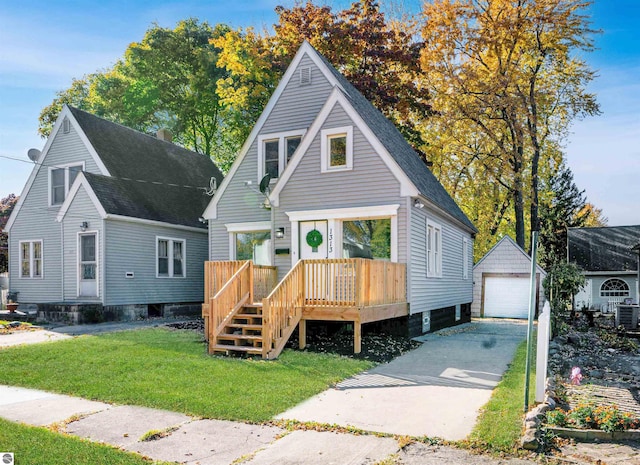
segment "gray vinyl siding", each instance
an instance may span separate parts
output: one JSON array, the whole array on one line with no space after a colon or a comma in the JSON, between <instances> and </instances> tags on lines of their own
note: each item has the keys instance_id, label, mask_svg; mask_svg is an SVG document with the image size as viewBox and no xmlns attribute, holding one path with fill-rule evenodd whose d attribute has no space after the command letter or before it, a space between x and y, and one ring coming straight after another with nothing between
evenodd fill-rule
<instances>
[{"instance_id":1,"label":"gray vinyl siding","mask_svg":"<svg viewBox=\"0 0 640 465\"><path fill-rule=\"evenodd\" d=\"M411 313L415 313L449 307L459 304L470 303L473 297L472 260L473 240L470 235L455 224L428 207L423 209L413 208L410 215L411 229L411 256L409 269L411 277L410 281ZM426 221L427 217L441 226L442 242L442 277L427 277L426 248ZM463 238L467 238L467 268L468 278L463 280Z\"/></svg>"},{"instance_id":2,"label":"gray vinyl siding","mask_svg":"<svg viewBox=\"0 0 640 465\"><path fill-rule=\"evenodd\" d=\"M85 189L81 187L75 197L62 223L64 235L63 250L62 248L64 277L63 276L64 301L79 301L86 302L90 299L78 297L78 245L80 229L80 225L83 221L87 221L89 226L87 232L97 232L96 250L98 261L98 294L99 298L94 300L101 302L104 294L102 283L103 266L102 243L104 239L103 230L103 222Z\"/></svg>"},{"instance_id":3,"label":"gray vinyl siding","mask_svg":"<svg viewBox=\"0 0 640 465\"><path fill-rule=\"evenodd\" d=\"M24 303L60 302L63 298L61 255L61 224L55 221L60 206L49 207L49 166L85 162L85 170L94 173L100 173L99 169L72 125L70 133L57 132L42 163L48 166L38 165L33 169L37 171L29 192L23 192L24 199L9 234L9 250L10 290L19 292L19 300ZM19 257L19 241L43 239L43 279L19 278L20 261Z\"/></svg>"},{"instance_id":4,"label":"gray vinyl siding","mask_svg":"<svg viewBox=\"0 0 640 465\"><path fill-rule=\"evenodd\" d=\"M104 305L143 304L201 302L204 294L204 262L207 258L207 235L205 230L201 233L159 226L116 220L104 220L105 250L105 284L106 292ZM186 240L186 278L156 278L156 236ZM134 278L126 278L126 272L134 272Z\"/></svg>"},{"instance_id":5,"label":"gray vinyl siding","mask_svg":"<svg viewBox=\"0 0 640 465\"><path fill-rule=\"evenodd\" d=\"M285 212L293 211L401 204L398 213L398 261L405 264L407 260L407 219L405 199L400 196L400 184L379 155L346 113L339 105L331 111L321 129L327 129L345 126L353 126L353 169L339 172L321 173L321 130L317 135L280 194L280 205L276 211L276 228L285 226L286 234L284 239L276 240L275 248L291 248L291 224ZM291 267L291 256L275 256L280 276Z\"/></svg>"},{"instance_id":6,"label":"gray vinyl siding","mask_svg":"<svg viewBox=\"0 0 640 465\"><path fill-rule=\"evenodd\" d=\"M269 221L272 217L269 211L259 207L265 198L251 190L245 185L245 181L252 181L255 189L258 185L258 136L309 128L321 109L332 89L331 85L309 57L305 54L300 63L300 67L311 67L311 85L299 86L298 70L296 71L278 99L261 130L252 143L245 156L219 201L217 207L217 219L209 222L210 231L209 238L209 259L214 260L227 260L234 257L229 257L229 235L224 224L265 221Z\"/></svg>"}]
</instances>

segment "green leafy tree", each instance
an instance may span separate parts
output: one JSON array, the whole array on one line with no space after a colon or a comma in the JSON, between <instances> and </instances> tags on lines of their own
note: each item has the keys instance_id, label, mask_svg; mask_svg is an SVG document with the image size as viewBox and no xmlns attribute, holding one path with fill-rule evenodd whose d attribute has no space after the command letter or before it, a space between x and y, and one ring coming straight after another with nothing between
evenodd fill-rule
<instances>
[{"instance_id":1,"label":"green leafy tree","mask_svg":"<svg viewBox=\"0 0 640 465\"><path fill-rule=\"evenodd\" d=\"M211 26L195 19L187 19L179 22L173 30L154 25L147 30L142 40L129 45L123 57L112 68L74 80L69 89L57 93L55 100L41 112L39 133L44 136L48 135L64 103L73 105L105 118L144 132L154 132L161 127L171 129L176 142L194 151L212 156L224 166L242 141L233 139L234 134L225 130L225 106L217 91L217 82L226 76L226 69L217 66L220 49L209 42L226 34L230 29L224 25Z\"/></svg>"},{"instance_id":2,"label":"green leafy tree","mask_svg":"<svg viewBox=\"0 0 640 465\"><path fill-rule=\"evenodd\" d=\"M4 230L8 220L19 198L14 194L9 194L7 197L0 199L0 273L7 272L8 270L8 235Z\"/></svg>"},{"instance_id":3,"label":"green leafy tree","mask_svg":"<svg viewBox=\"0 0 640 465\"><path fill-rule=\"evenodd\" d=\"M584 191L580 191L574 182L573 174L568 166L561 166L560 170L543 185L543 193L541 197L540 214L540 243L538 259L543 268L548 269L557 263L566 261L567 233L567 227L583 227L594 223L593 210L587 207L586 197Z\"/></svg>"},{"instance_id":4,"label":"green leafy tree","mask_svg":"<svg viewBox=\"0 0 640 465\"><path fill-rule=\"evenodd\" d=\"M572 314L570 310L573 296L582 289L585 283L585 278L581 269L576 264L565 262L556 262L547 272L547 275L543 281L545 296L550 302L551 308L551 315L552 331L554 335L561 333L564 326L572 320Z\"/></svg>"}]
</instances>

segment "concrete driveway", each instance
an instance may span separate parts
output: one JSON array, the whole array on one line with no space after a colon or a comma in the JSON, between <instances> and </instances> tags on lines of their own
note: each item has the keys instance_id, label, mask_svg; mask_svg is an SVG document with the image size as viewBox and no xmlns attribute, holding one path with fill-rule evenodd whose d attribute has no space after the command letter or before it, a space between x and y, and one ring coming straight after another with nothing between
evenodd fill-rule
<instances>
[{"instance_id":1,"label":"concrete driveway","mask_svg":"<svg viewBox=\"0 0 640 465\"><path fill-rule=\"evenodd\" d=\"M487 401L513 357L518 344L526 338L526 322L513 320L475 320L471 323L422 337L422 346L390 362L351 378L281 414L277 418L352 426L365 430L403 435L439 437L448 440L463 440L471 431L476 422L479 410Z\"/></svg>"}]
</instances>

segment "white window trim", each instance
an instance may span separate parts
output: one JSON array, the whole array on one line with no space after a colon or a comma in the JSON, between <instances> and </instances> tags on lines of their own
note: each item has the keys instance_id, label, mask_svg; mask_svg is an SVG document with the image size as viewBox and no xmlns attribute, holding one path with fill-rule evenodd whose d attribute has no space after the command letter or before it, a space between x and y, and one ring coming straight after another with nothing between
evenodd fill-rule
<instances>
[{"instance_id":1,"label":"white window trim","mask_svg":"<svg viewBox=\"0 0 640 465\"><path fill-rule=\"evenodd\" d=\"M296 137L298 136L302 138L307 130L304 129L291 131L267 134L258 136L258 181L262 180L265 174L265 157L264 144L269 141L278 140L278 178L281 176L287 164L286 155L286 149L285 142L287 138ZM275 181L276 177L271 180Z\"/></svg>"},{"instance_id":2,"label":"white window trim","mask_svg":"<svg viewBox=\"0 0 640 465\"><path fill-rule=\"evenodd\" d=\"M48 168L48 205L51 207L57 207L62 206L64 202L57 204L53 204L52 187L52 172L57 169L64 169L65 177L65 202L72 186L69 183L69 167L82 166L81 171L85 171L85 162L83 161L81 162L77 162L52 166Z\"/></svg>"},{"instance_id":3,"label":"white window trim","mask_svg":"<svg viewBox=\"0 0 640 465\"><path fill-rule=\"evenodd\" d=\"M354 220L383 219L390 218L391 222L391 251L391 262L398 262L398 214L399 204L393 204L391 205L370 206L362 207L351 207L335 209L319 210L312 210L284 212L289 218L291 226L291 261L293 266L298 262L300 253L299 222L316 220L321 221L328 221L328 228L333 229L335 238L342 237L341 224L340 220ZM341 250L335 246L333 254L329 254L329 258L341 258L340 254Z\"/></svg>"},{"instance_id":4,"label":"white window trim","mask_svg":"<svg viewBox=\"0 0 640 465\"><path fill-rule=\"evenodd\" d=\"M353 170L353 126L344 126L330 129L325 129L321 131L321 172L324 173ZM342 136L346 134L346 164L342 166L332 167L330 163L330 147L329 140L333 137Z\"/></svg>"},{"instance_id":5,"label":"white window trim","mask_svg":"<svg viewBox=\"0 0 640 465\"><path fill-rule=\"evenodd\" d=\"M20 279L44 279L44 254L43 239L34 239L32 240L23 240L18 243L19 272L18 274ZM33 243L40 243L41 255L41 272L40 276L33 276L34 264L34 250ZM27 243L29 244L29 275L27 276L22 274L22 244Z\"/></svg>"},{"instance_id":6,"label":"white window trim","mask_svg":"<svg viewBox=\"0 0 640 465\"><path fill-rule=\"evenodd\" d=\"M439 278L442 277L442 229L442 225L426 217L425 226L426 224L425 235L425 244L426 276ZM435 270L430 270L430 263L429 244L428 240L429 236L428 232L430 228L433 228L433 232L438 231L437 235L434 234L434 237L437 241L437 246L438 254L436 258L434 255L433 263Z\"/></svg>"},{"instance_id":7,"label":"white window trim","mask_svg":"<svg viewBox=\"0 0 640 465\"><path fill-rule=\"evenodd\" d=\"M81 246L81 236L86 235L95 235L96 239L95 249L96 257L96 294L95 298L100 298L101 285L100 279L101 275L100 270L100 253L102 249L100 247L99 230L89 230L85 231L81 231L77 233L76 254L76 265L77 267L76 286L77 284L76 293L77 298L88 298L88 300L93 300L87 296L81 296L80 287L81 280L80 275L81 271L80 267L81 261L80 262Z\"/></svg>"},{"instance_id":8,"label":"white window trim","mask_svg":"<svg viewBox=\"0 0 640 465\"><path fill-rule=\"evenodd\" d=\"M236 260L236 237L238 233L244 233L271 232L271 221L264 221L262 222L232 223L224 224L229 234L229 260ZM270 261L273 261L273 257L270 256Z\"/></svg>"},{"instance_id":9,"label":"white window trim","mask_svg":"<svg viewBox=\"0 0 640 465\"><path fill-rule=\"evenodd\" d=\"M468 261L469 261L468 239L465 237L464 236L463 241L462 260L463 260L462 267L462 275L463 279L468 279L469 277L469 265Z\"/></svg>"},{"instance_id":10,"label":"white window trim","mask_svg":"<svg viewBox=\"0 0 640 465\"><path fill-rule=\"evenodd\" d=\"M187 273L187 256L186 239L161 236L156 236L155 244L156 244L155 260L156 272L156 278L165 279L186 279ZM159 240L165 240L169 242L168 253L169 260L168 261L168 275L160 275L158 262L159 244ZM182 244L183 266L182 275L174 276L173 269L173 246L174 242L181 242Z\"/></svg>"},{"instance_id":11,"label":"white window trim","mask_svg":"<svg viewBox=\"0 0 640 465\"><path fill-rule=\"evenodd\" d=\"M618 297L622 298L626 297L630 297L632 291L631 287L627 281L621 278L617 278L613 277L615 278L610 278L606 279L601 283L599 291L599 298L614 298ZM613 280L618 280L623 282L627 287L626 292L628 293L625 295L619 295L615 296L611 295L603 295L603 292L620 292L624 293L626 290L620 290L616 291L603 289L604 285L608 282Z\"/></svg>"}]
</instances>

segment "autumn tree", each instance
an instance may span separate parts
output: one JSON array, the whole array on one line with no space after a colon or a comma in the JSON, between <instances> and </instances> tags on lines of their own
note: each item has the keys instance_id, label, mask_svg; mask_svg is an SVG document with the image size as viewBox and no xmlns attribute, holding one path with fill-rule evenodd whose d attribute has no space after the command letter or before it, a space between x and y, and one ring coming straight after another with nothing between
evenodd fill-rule
<instances>
[{"instance_id":1,"label":"autumn tree","mask_svg":"<svg viewBox=\"0 0 640 465\"><path fill-rule=\"evenodd\" d=\"M420 70L419 62L421 43L414 40L417 30L417 22L388 21L376 0L358 0L345 10L333 11L329 6L319 6L310 2L290 8L276 7L279 16L271 42L276 56L280 56L282 61L288 63L305 39L332 63L370 102L395 123L406 138L415 146L420 144L419 134L415 127L415 123L428 117L431 112L428 93L420 84L418 77Z\"/></svg>"},{"instance_id":2,"label":"autumn tree","mask_svg":"<svg viewBox=\"0 0 640 465\"><path fill-rule=\"evenodd\" d=\"M592 34L588 19L581 13L591 1L569 0L436 0L424 6L425 22L422 31L424 45L421 57L424 81L432 93L432 104L438 117L429 119L424 132L433 138L438 133L440 152L428 144L427 151L435 163L462 148L473 152L467 160L475 166L469 170L476 172L479 167L490 176L484 183L497 183L507 196L517 243L524 248L526 231L538 228L538 203L540 170L554 160L557 164L563 156L556 148L566 138L569 125L573 119L598 113L599 109L594 96L584 90L595 75L576 52L593 49ZM505 204L499 196L494 196L488 206L500 210ZM446 177L443 182L447 188L451 188Z\"/></svg>"},{"instance_id":3,"label":"autumn tree","mask_svg":"<svg viewBox=\"0 0 640 465\"><path fill-rule=\"evenodd\" d=\"M0 273L8 271L8 234L4 230L8 220L19 198L14 194L9 194L7 197L0 199Z\"/></svg>"}]
</instances>

